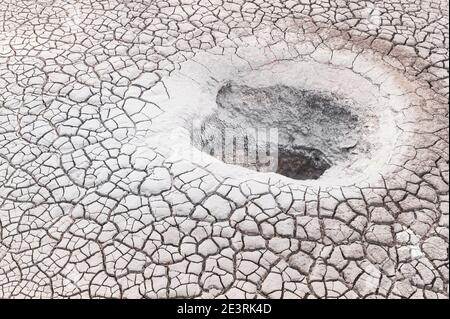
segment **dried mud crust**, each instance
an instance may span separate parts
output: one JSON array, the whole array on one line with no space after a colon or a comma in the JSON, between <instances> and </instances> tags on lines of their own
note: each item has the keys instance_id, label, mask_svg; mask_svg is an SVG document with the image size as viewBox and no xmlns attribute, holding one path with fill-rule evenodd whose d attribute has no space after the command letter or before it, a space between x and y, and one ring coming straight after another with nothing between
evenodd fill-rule
<instances>
[{"instance_id":1,"label":"dried mud crust","mask_svg":"<svg viewBox=\"0 0 450 319\"><path fill-rule=\"evenodd\" d=\"M448 298L449 182L448 143L448 1L221 1L188 0L178 1L4 0L0 1L0 211L0 298ZM367 110L377 123L367 156L349 164L353 173L334 164L315 181L297 180L224 164L211 156L204 158L186 143L186 125L193 118L203 120L217 112L217 92L232 80L237 87L268 88L278 85L311 92L323 92L350 100L358 110ZM328 151L338 143L320 150L332 161ZM359 123L370 118L357 115Z\"/></svg>"}]
</instances>

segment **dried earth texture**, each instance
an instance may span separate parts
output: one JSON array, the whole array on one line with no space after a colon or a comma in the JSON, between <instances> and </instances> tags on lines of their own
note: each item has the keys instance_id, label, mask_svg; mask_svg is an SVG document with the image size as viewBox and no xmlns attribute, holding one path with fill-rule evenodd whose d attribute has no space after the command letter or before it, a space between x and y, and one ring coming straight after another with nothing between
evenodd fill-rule
<instances>
[{"instance_id":1,"label":"dried earth texture","mask_svg":"<svg viewBox=\"0 0 450 319\"><path fill-rule=\"evenodd\" d=\"M435 0L325 0L165 0L0 0L0 298L449 298L448 242L449 238L448 85L448 1ZM224 162L201 153L187 142L190 120L203 122L214 117L238 130L252 123L274 123L284 128L281 174L260 172ZM305 96L312 102L294 102L295 96ZM299 165L305 165L305 171L295 171Z\"/></svg>"}]
</instances>

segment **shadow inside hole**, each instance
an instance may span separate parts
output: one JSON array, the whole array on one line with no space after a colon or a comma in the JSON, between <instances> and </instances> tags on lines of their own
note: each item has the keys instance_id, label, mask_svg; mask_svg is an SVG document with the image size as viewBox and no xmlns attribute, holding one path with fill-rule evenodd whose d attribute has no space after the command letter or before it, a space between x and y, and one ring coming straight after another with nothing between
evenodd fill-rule
<instances>
[{"instance_id":1,"label":"shadow inside hole","mask_svg":"<svg viewBox=\"0 0 450 319\"><path fill-rule=\"evenodd\" d=\"M278 154L278 163L276 173L297 180L308 180L320 178L331 166L331 164L322 152L316 149L297 146L292 147L279 147Z\"/></svg>"}]
</instances>

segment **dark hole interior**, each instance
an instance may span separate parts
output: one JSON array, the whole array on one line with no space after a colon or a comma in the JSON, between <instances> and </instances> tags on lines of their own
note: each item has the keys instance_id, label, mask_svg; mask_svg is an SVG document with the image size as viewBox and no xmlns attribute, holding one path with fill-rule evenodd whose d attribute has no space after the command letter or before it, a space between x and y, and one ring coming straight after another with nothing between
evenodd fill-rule
<instances>
[{"instance_id":1,"label":"dark hole interior","mask_svg":"<svg viewBox=\"0 0 450 319\"><path fill-rule=\"evenodd\" d=\"M297 147L291 148L279 147L278 158L278 164L277 173L291 178L300 180L317 179L323 175L323 173L331 167L331 163L326 158L324 154L319 150L311 148Z\"/></svg>"}]
</instances>

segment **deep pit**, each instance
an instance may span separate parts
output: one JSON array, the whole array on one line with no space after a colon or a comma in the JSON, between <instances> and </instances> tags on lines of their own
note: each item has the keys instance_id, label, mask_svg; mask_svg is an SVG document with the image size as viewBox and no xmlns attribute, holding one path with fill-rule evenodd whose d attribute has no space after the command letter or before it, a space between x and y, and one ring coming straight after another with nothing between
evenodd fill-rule
<instances>
[{"instance_id":1,"label":"deep pit","mask_svg":"<svg viewBox=\"0 0 450 319\"><path fill-rule=\"evenodd\" d=\"M320 151L312 148L296 147L287 148L281 145L278 149L278 163L276 173L288 177L299 180L319 179L325 171L331 167L331 163L327 159L325 155Z\"/></svg>"},{"instance_id":2,"label":"deep pit","mask_svg":"<svg viewBox=\"0 0 450 319\"><path fill-rule=\"evenodd\" d=\"M279 85L255 88L230 82L218 90L216 101L217 107L215 113L205 119L197 136L196 147L228 164L234 164L258 171L267 172L271 171L296 180L312 180L320 178L325 172L336 164L351 160L352 156L365 149L366 145L360 138L363 126L355 111L355 106L353 101L325 92L314 91ZM276 141L270 133L269 129L278 129ZM261 136L268 137L261 140Z\"/></svg>"}]
</instances>

